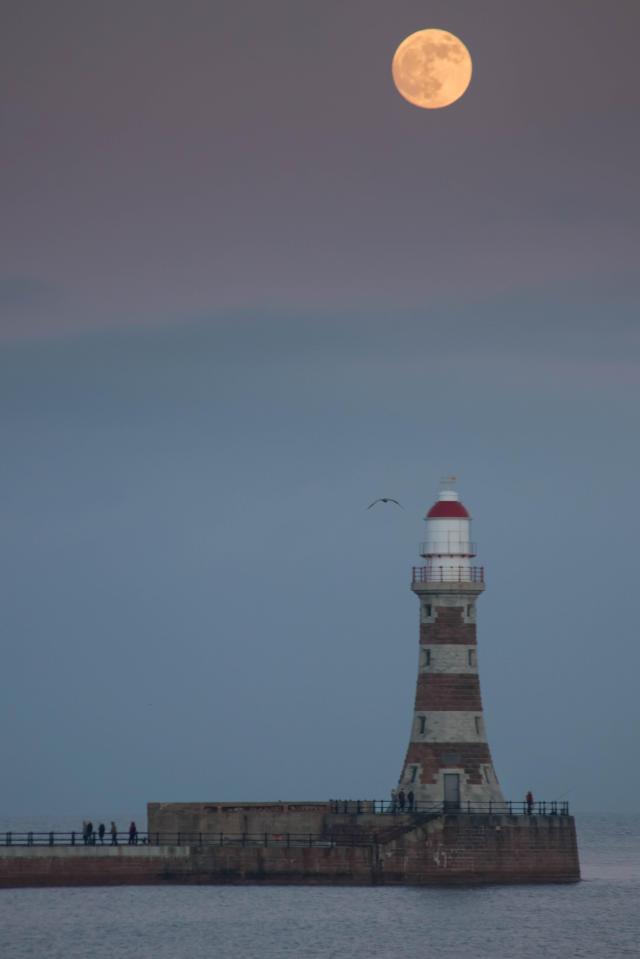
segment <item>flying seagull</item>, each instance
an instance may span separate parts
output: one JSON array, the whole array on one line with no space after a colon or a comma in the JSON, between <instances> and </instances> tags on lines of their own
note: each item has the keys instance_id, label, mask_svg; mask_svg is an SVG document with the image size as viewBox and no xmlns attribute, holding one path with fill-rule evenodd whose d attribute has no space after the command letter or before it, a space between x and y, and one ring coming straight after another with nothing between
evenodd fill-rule
<instances>
[{"instance_id":1,"label":"flying seagull","mask_svg":"<svg viewBox=\"0 0 640 959\"><path fill-rule=\"evenodd\" d=\"M386 504L388 503L392 503L398 506L403 509L405 508L395 499L387 497L382 497L373 501L366 509L371 509L377 503L382 503Z\"/></svg>"}]
</instances>

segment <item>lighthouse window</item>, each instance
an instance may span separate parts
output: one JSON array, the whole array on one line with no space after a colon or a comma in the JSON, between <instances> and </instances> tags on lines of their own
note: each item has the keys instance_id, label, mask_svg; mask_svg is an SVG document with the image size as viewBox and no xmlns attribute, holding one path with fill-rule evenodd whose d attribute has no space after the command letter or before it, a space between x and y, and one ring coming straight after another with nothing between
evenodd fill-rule
<instances>
[{"instance_id":1,"label":"lighthouse window","mask_svg":"<svg viewBox=\"0 0 640 959\"><path fill-rule=\"evenodd\" d=\"M426 716L418 716L418 730L419 734L424 735L426 728Z\"/></svg>"},{"instance_id":2,"label":"lighthouse window","mask_svg":"<svg viewBox=\"0 0 640 959\"><path fill-rule=\"evenodd\" d=\"M414 783L416 780L418 767L414 765L408 768L407 773L407 783Z\"/></svg>"},{"instance_id":3,"label":"lighthouse window","mask_svg":"<svg viewBox=\"0 0 640 959\"><path fill-rule=\"evenodd\" d=\"M432 613L432 606L430 605L426 605L425 608L425 614L427 617L431 617Z\"/></svg>"},{"instance_id":4,"label":"lighthouse window","mask_svg":"<svg viewBox=\"0 0 640 959\"><path fill-rule=\"evenodd\" d=\"M421 649L421 663L422 667L428 667L431 663L431 651L428 649Z\"/></svg>"},{"instance_id":5,"label":"lighthouse window","mask_svg":"<svg viewBox=\"0 0 640 959\"><path fill-rule=\"evenodd\" d=\"M476 716L475 718L474 716L475 728L476 734L479 735L481 734L481 721L480 717Z\"/></svg>"},{"instance_id":6,"label":"lighthouse window","mask_svg":"<svg viewBox=\"0 0 640 959\"><path fill-rule=\"evenodd\" d=\"M477 665L476 654L476 650L472 649L468 649L468 664L470 667L474 667Z\"/></svg>"}]
</instances>

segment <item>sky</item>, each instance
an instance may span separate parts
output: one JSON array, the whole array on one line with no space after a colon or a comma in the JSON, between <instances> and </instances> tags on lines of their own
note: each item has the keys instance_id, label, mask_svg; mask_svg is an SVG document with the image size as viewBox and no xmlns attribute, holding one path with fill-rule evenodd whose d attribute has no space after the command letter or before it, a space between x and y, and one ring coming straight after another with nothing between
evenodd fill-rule
<instances>
[{"instance_id":1,"label":"sky","mask_svg":"<svg viewBox=\"0 0 640 959\"><path fill-rule=\"evenodd\" d=\"M637 51L640 11L636 0L475 1L139 0L127 2L5 0L0 45L0 543L2 666L1 813L34 814L141 809L145 802L386 797L399 775L409 734L417 659L417 602L407 587L440 477L454 472L471 513L488 584L478 616L480 675L493 760L507 797L565 798L584 811L637 809L638 653L634 581L637 543L640 216ZM472 53L475 74L464 98L445 110L420 111L397 95L389 73L394 49L407 34L432 25L458 34ZM406 508L365 509L376 496L395 496Z\"/></svg>"}]
</instances>

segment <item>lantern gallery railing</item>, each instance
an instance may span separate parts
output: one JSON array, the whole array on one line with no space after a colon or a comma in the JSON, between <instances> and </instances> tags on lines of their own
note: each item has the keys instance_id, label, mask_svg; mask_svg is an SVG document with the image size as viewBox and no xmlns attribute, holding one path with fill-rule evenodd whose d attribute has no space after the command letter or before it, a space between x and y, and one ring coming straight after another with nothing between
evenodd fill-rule
<instances>
[{"instance_id":1,"label":"lantern gallery railing","mask_svg":"<svg viewBox=\"0 0 640 959\"><path fill-rule=\"evenodd\" d=\"M424 567L413 567L412 584L431 583L467 582L478 583L484 583L484 567L473 567L464 565L454 566L438 566L433 565Z\"/></svg>"}]
</instances>

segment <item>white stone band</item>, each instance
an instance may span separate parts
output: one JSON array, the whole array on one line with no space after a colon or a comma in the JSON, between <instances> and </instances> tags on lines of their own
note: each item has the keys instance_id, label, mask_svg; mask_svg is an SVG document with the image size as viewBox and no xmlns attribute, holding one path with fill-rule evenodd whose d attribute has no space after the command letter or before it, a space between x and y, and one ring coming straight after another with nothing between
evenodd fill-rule
<instances>
[{"instance_id":1,"label":"white stone band","mask_svg":"<svg viewBox=\"0 0 640 959\"><path fill-rule=\"evenodd\" d=\"M483 717L481 712L462 711L420 711L415 713L412 731L411 742L450 743L486 743L486 735Z\"/></svg>"},{"instance_id":2,"label":"white stone band","mask_svg":"<svg viewBox=\"0 0 640 959\"><path fill-rule=\"evenodd\" d=\"M419 670L424 672L460 674L474 674L478 673L477 660L477 647L473 645L443 644L435 644L420 647Z\"/></svg>"}]
</instances>

